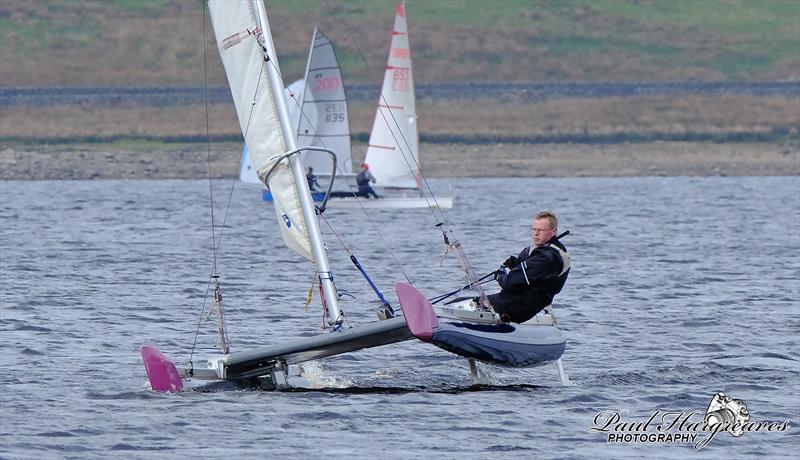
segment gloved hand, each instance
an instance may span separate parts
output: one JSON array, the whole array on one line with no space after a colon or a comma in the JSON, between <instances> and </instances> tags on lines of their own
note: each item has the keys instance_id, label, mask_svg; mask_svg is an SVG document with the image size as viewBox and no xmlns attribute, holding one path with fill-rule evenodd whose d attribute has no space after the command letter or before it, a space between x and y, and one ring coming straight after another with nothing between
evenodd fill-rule
<instances>
[{"instance_id":1,"label":"gloved hand","mask_svg":"<svg viewBox=\"0 0 800 460\"><path fill-rule=\"evenodd\" d=\"M508 274L509 270L506 266L501 266L494 274L494 281L498 281Z\"/></svg>"},{"instance_id":2,"label":"gloved hand","mask_svg":"<svg viewBox=\"0 0 800 460\"><path fill-rule=\"evenodd\" d=\"M503 262L502 266L510 268L513 268L519 264L519 259L515 256L511 255L505 262Z\"/></svg>"}]
</instances>

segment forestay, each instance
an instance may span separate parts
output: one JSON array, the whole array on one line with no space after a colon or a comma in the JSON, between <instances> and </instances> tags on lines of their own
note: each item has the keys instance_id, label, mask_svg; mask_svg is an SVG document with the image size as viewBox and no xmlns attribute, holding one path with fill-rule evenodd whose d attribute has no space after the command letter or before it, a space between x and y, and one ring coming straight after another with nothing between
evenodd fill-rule
<instances>
[{"instance_id":1,"label":"forestay","mask_svg":"<svg viewBox=\"0 0 800 460\"><path fill-rule=\"evenodd\" d=\"M308 259L313 260L306 226L301 209L295 181L288 161L281 158L287 151L277 114L274 95L270 88L266 65L278 66L277 57L271 52L270 62L265 62L263 50L256 39L262 35L258 22L258 14L251 2L231 2L223 0L209 0L208 4L219 50L232 93L238 117L252 163L260 180L266 182L273 195L278 222L285 244ZM267 174L277 161L281 161L267 179Z\"/></svg>"},{"instance_id":2,"label":"forestay","mask_svg":"<svg viewBox=\"0 0 800 460\"><path fill-rule=\"evenodd\" d=\"M385 187L418 188L419 183L418 136L416 123L415 100L410 51L404 5L401 3L396 6L396 15L389 56L375 118L365 159L377 181L377 185Z\"/></svg>"}]
</instances>

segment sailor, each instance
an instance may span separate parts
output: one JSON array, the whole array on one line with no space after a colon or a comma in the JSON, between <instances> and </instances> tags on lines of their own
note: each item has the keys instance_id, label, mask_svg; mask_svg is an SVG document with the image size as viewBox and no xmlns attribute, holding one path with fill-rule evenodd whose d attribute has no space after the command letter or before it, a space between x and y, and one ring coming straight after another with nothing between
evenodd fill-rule
<instances>
[{"instance_id":1,"label":"sailor","mask_svg":"<svg viewBox=\"0 0 800 460\"><path fill-rule=\"evenodd\" d=\"M369 170L369 166L366 162L361 165L361 171L357 174L356 178L356 182L358 186L358 194L367 198L371 195L375 198L380 198L370 185L370 182L375 183L376 179L372 175Z\"/></svg>"},{"instance_id":2,"label":"sailor","mask_svg":"<svg viewBox=\"0 0 800 460\"><path fill-rule=\"evenodd\" d=\"M502 321L521 323L533 318L536 314L552 303L554 296L561 291L568 277L570 266L570 257L565 247L557 238L557 218L551 211L542 211L533 218L532 235L533 245L522 250L518 256L510 256L495 274L495 279L501 287L500 293L488 295L487 298L495 311L499 314Z\"/></svg>"},{"instance_id":3,"label":"sailor","mask_svg":"<svg viewBox=\"0 0 800 460\"><path fill-rule=\"evenodd\" d=\"M307 179L309 190L313 192L316 191L319 186L319 184L317 180L317 178L313 173L313 168L309 166L307 169L306 179Z\"/></svg>"}]
</instances>

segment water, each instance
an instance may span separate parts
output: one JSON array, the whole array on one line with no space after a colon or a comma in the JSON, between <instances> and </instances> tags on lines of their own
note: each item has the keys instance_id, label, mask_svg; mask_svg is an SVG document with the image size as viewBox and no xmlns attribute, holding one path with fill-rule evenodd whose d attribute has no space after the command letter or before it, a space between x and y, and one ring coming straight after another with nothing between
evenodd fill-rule
<instances>
[{"instance_id":1,"label":"water","mask_svg":"<svg viewBox=\"0 0 800 460\"><path fill-rule=\"evenodd\" d=\"M455 195L458 203L446 214L481 275L527 244L531 214L546 207L557 211L573 261L571 277L557 304L558 321L568 340L564 363L574 386L560 386L554 367L514 370L482 366L490 385L473 386L465 361L421 342L407 342L328 359L307 367L309 391L155 394L149 391L137 348L143 343L155 344L181 365L188 360L213 261L207 181L1 182L2 272L0 431L1 458L175 458L198 457L425 458L731 458L788 456L798 446L800 431L800 177L714 178L475 179L432 181L437 193ZM216 231L223 234L218 259L232 347L236 350L318 332L321 320L316 295L307 312L303 306L312 278L312 267L276 243L273 212L252 188L237 186L226 217L229 181L214 184ZM429 296L453 289L462 281L451 254L440 267L442 244L430 211L377 212L367 219L360 210L328 211L331 225L393 301L393 281L408 279ZM746 402L753 421L790 421L788 431L746 433L739 439L722 432L704 450L694 451L691 443L663 444L606 443L606 434L588 432L598 411L620 410L627 421L644 421L656 411L705 411L712 395L721 390ZM322 224L339 287L351 294L342 305L353 324L374 319L374 299L326 224ZM195 359L214 353L215 332L212 323L201 324Z\"/></svg>"}]
</instances>

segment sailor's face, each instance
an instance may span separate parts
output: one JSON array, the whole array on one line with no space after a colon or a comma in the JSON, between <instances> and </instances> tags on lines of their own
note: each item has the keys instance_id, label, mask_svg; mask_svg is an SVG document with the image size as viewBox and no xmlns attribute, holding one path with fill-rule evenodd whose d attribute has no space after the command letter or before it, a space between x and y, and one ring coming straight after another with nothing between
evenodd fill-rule
<instances>
[{"instance_id":1,"label":"sailor's face","mask_svg":"<svg viewBox=\"0 0 800 460\"><path fill-rule=\"evenodd\" d=\"M555 227L551 228L549 219L536 219L533 223L532 234L534 246L542 246L554 236L555 236L557 231Z\"/></svg>"}]
</instances>

